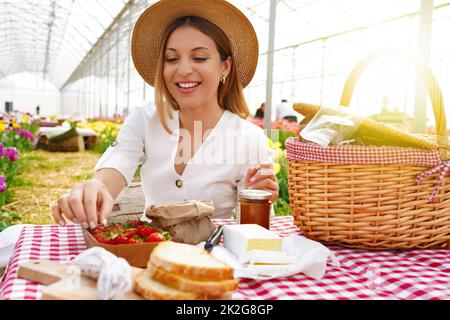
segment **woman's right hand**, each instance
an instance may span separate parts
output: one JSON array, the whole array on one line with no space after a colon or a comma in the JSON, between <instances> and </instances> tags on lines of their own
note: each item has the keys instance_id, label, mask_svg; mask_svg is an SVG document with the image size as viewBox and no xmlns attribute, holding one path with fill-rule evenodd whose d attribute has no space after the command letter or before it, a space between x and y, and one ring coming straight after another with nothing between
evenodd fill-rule
<instances>
[{"instance_id":1,"label":"woman's right hand","mask_svg":"<svg viewBox=\"0 0 450 320\"><path fill-rule=\"evenodd\" d=\"M105 184L98 180L93 179L73 186L73 187L69 194L64 195L59 198L56 204L52 206L53 216L56 222L64 227L66 223L64 218L76 223L82 224L83 228L95 228L99 224L106 224L108 218L112 211L114 200Z\"/></svg>"}]
</instances>

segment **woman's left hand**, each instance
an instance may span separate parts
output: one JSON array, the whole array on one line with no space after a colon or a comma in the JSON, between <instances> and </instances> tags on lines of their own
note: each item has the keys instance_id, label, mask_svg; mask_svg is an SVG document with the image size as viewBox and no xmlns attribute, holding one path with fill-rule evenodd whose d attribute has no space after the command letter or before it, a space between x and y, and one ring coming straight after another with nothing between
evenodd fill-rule
<instances>
[{"instance_id":1,"label":"woman's left hand","mask_svg":"<svg viewBox=\"0 0 450 320\"><path fill-rule=\"evenodd\" d=\"M248 189L263 190L272 193L271 202L274 203L278 198L279 192L279 188L277 179L274 172L272 163L268 163L266 164L262 164L255 167L249 169L245 177L245 188Z\"/></svg>"}]
</instances>

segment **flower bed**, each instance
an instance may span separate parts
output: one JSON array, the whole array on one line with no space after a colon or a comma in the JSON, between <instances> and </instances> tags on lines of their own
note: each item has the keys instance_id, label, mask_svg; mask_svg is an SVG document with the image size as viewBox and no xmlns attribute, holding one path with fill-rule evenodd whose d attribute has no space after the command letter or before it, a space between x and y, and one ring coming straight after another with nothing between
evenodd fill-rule
<instances>
[{"instance_id":1,"label":"flower bed","mask_svg":"<svg viewBox=\"0 0 450 320\"><path fill-rule=\"evenodd\" d=\"M20 164L20 153L31 150L35 141L35 136L38 126L29 114L24 114L16 113L13 115L0 114L0 232L20 218L16 215L3 211L3 206L11 201L13 193L12 187L14 187L16 181L15 177Z\"/></svg>"},{"instance_id":2,"label":"flower bed","mask_svg":"<svg viewBox=\"0 0 450 320\"><path fill-rule=\"evenodd\" d=\"M87 128L93 130L97 134L98 138L95 145L94 150L100 153L105 152L107 148L111 145L111 143L115 141L118 135L120 128L122 124L121 121L117 122L98 120L99 121L88 120L90 121L77 123L76 126L80 128Z\"/></svg>"}]
</instances>

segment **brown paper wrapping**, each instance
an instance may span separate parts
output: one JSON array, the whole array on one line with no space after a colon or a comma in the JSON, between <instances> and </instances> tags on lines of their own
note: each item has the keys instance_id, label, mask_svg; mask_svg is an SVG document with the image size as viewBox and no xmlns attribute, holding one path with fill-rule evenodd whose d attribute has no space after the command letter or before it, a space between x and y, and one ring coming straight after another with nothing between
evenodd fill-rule
<instances>
[{"instance_id":1,"label":"brown paper wrapping","mask_svg":"<svg viewBox=\"0 0 450 320\"><path fill-rule=\"evenodd\" d=\"M152 224L170 233L174 241L191 244L196 244L202 241L206 241L214 229L215 227L211 221L210 217L214 211L214 207L211 201L200 201L193 200L163 205L151 205L146 211L146 216L152 220Z\"/></svg>"}]
</instances>

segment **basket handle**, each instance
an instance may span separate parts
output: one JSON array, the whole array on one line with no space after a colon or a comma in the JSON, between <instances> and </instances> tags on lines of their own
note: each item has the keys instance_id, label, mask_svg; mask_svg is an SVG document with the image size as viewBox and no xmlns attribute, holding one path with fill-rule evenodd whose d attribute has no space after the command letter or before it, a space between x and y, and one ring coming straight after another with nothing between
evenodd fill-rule
<instances>
[{"instance_id":1,"label":"basket handle","mask_svg":"<svg viewBox=\"0 0 450 320\"><path fill-rule=\"evenodd\" d=\"M430 68L420 59L401 50L395 49L384 49L369 54L365 57L354 67L345 83L340 103L341 106L349 106L355 86L361 74L370 63L384 56L399 56L405 58L414 64L417 72L423 80L431 100L435 119L438 146L445 146L441 151L441 156L448 144L448 137L445 111L441 89Z\"/></svg>"}]
</instances>

